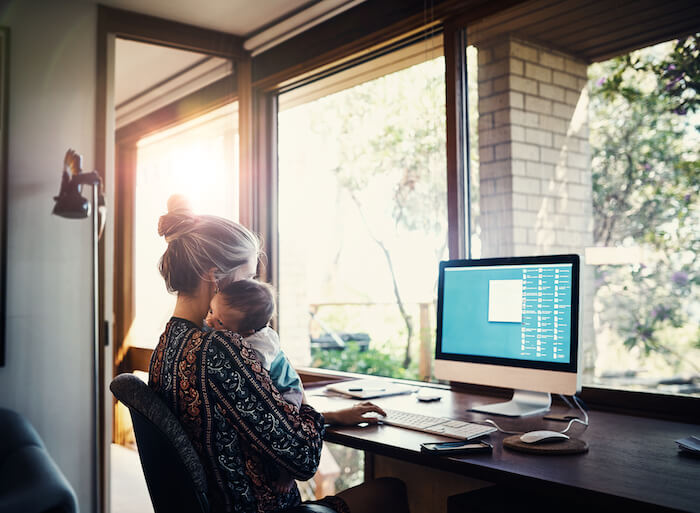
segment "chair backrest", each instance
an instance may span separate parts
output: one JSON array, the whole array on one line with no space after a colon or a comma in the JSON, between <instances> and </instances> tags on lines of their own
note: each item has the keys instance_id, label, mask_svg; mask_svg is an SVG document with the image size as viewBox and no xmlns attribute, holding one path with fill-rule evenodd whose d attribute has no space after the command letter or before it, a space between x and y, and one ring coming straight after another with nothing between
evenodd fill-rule
<instances>
[{"instance_id":1,"label":"chair backrest","mask_svg":"<svg viewBox=\"0 0 700 513\"><path fill-rule=\"evenodd\" d=\"M140 458L155 513L182 511L201 513L209 512L205 471L199 458L179 421L157 394L134 374L121 374L111 382L110 389L116 398L128 407L131 416Z\"/></svg>"}]
</instances>

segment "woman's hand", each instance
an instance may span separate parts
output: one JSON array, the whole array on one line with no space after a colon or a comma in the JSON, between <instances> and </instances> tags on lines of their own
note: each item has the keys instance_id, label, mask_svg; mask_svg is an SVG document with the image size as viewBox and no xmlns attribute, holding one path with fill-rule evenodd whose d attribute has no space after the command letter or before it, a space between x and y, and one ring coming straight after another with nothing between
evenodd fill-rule
<instances>
[{"instance_id":1,"label":"woman's hand","mask_svg":"<svg viewBox=\"0 0 700 513\"><path fill-rule=\"evenodd\" d=\"M370 402L361 402L349 408L323 413L326 422L330 424L345 425L354 425L366 422L372 424L377 423L378 419L375 417L364 417L365 414L374 412L386 417L386 412L378 406Z\"/></svg>"}]
</instances>

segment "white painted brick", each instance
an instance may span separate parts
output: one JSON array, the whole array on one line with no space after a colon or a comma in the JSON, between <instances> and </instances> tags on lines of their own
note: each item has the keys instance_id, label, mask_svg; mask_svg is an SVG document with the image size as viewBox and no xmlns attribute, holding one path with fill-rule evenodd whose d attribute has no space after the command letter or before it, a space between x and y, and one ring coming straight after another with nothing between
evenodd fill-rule
<instances>
[{"instance_id":1,"label":"white painted brick","mask_svg":"<svg viewBox=\"0 0 700 513\"><path fill-rule=\"evenodd\" d=\"M509 64L510 74L515 75L520 75L520 76L524 75L524 62L519 59L510 57Z\"/></svg>"},{"instance_id":2,"label":"white painted brick","mask_svg":"<svg viewBox=\"0 0 700 513\"><path fill-rule=\"evenodd\" d=\"M509 99L510 103L509 105L511 108L522 109L524 108L524 96L522 93L510 91L509 93Z\"/></svg>"},{"instance_id":3,"label":"white painted brick","mask_svg":"<svg viewBox=\"0 0 700 513\"><path fill-rule=\"evenodd\" d=\"M519 109L510 109L510 116L508 119L515 125L520 125L526 127L531 127L535 128L539 127L539 116L537 113L524 111Z\"/></svg>"},{"instance_id":4,"label":"white painted brick","mask_svg":"<svg viewBox=\"0 0 700 513\"><path fill-rule=\"evenodd\" d=\"M564 72L555 71L551 79L552 82L557 85L560 85L567 88L576 90L581 88L578 87L578 79L574 76Z\"/></svg>"},{"instance_id":5,"label":"white painted brick","mask_svg":"<svg viewBox=\"0 0 700 513\"><path fill-rule=\"evenodd\" d=\"M534 161L540 161L540 148L536 145L524 143L516 142L512 142L511 154L512 158Z\"/></svg>"},{"instance_id":6,"label":"white painted brick","mask_svg":"<svg viewBox=\"0 0 700 513\"><path fill-rule=\"evenodd\" d=\"M494 147L494 156L495 160L502 160L511 158L511 143L504 143L498 145Z\"/></svg>"},{"instance_id":7,"label":"white painted brick","mask_svg":"<svg viewBox=\"0 0 700 513\"><path fill-rule=\"evenodd\" d=\"M513 191L513 183L514 177L505 177L503 178L499 178L495 180L495 194L506 194L510 195Z\"/></svg>"},{"instance_id":8,"label":"white painted brick","mask_svg":"<svg viewBox=\"0 0 700 513\"><path fill-rule=\"evenodd\" d=\"M500 60L494 61L479 68L479 79L482 80L490 80L490 79L505 75L508 73L508 66L509 62L505 58Z\"/></svg>"},{"instance_id":9,"label":"white painted brick","mask_svg":"<svg viewBox=\"0 0 700 513\"><path fill-rule=\"evenodd\" d=\"M505 91L509 89L509 79L510 75L503 76L493 79L492 84L492 91L497 93Z\"/></svg>"},{"instance_id":10,"label":"white painted brick","mask_svg":"<svg viewBox=\"0 0 700 513\"><path fill-rule=\"evenodd\" d=\"M509 77L510 87L512 90L530 94L534 95L538 95L538 83L536 80L519 76L514 75L510 74Z\"/></svg>"},{"instance_id":11,"label":"white painted brick","mask_svg":"<svg viewBox=\"0 0 700 513\"><path fill-rule=\"evenodd\" d=\"M552 102L549 100L529 95L525 95L525 110L530 112L534 112L548 115L552 113Z\"/></svg>"},{"instance_id":12,"label":"white painted brick","mask_svg":"<svg viewBox=\"0 0 700 513\"><path fill-rule=\"evenodd\" d=\"M526 194L531 195L538 195L540 192L540 180L536 179L519 176L513 176L512 179L512 188L513 192Z\"/></svg>"},{"instance_id":13,"label":"white painted brick","mask_svg":"<svg viewBox=\"0 0 700 513\"><path fill-rule=\"evenodd\" d=\"M494 194L496 188L495 183L495 179L487 179L480 176L479 186L481 198L480 201L483 201L484 198Z\"/></svg>"},{"instance_id":14,"label":"white painted brick","mask_svg":"<svg viewBox=\"0 0 700 513\"><path fill-rule=\"evenodd\" d=\"M511 140L519 142L526 142L525 128L521 126L515 125L511 125Z\"/></svg>"},{"instance_id":15,"label":"white painted brick","mask_svg":"<svg viewBox=\"0 0 700 513\"><path fill-rule=\"evenodd\" d=\"M572 119L575 109L575 107L561 103L555 102L553 104L552 114L556 117L562 118L568 120Z\"/></svg>"},{"instance_id":16,"label":"white painted brick","mask_svg":"<svg viewBox=\"0 0 700 513\"><path fill-rule=\"evenodd\" d=\"M567 134L568 123L562 119L547 115L541 114L539 117L539 128L561 134Z\"/></svg>"},{"instance_id":17,"label":"white painted brick","mask_svg":"<svg viewBox=\"0 0 700 513\"><path fill-rule=\"evenodd\" d=\"M512 173L508 161L497 161L486 163L481 163L479 171L481 179L492 179L509 176Z\"/></svg>"},{"instance_id":18,"label":"white painted brick","mask_svg":"<svg viewBox=\"0 0 700 513\"><path fill-rule=\"evenodd\" d=\"M478 63L480 67L489 63L494 60L492 50L489 48L479 48L477 53Z\"/></svg>"},{"instance_id":19,"label":"white painted brick","mask_svg":"<svg viewBox=\"0 0 700 513\"><path fill-rule=\"evenodd\" d=\"M479 152L479 158L481 163L490 162L494 160L494 148L491 146L482 146L480 143Z\"/></svg>"},{"instance_id":20,"label":"white painted brick","mask_svg":"<svg viewBox=\"0 0 700 513\"><path fill-rule=\"evenodd\" d=\"M511 175L517 175L524 176L526 175L525 171L526 167L526 161L518 159L511 159L510 162Z\"/></svg>"},{"instance_id":21,"label":"white painted brick","mask_svg":"<svg viewBox=\"0 0 700 513\"><path fill-rule=\"evenodd\" d=\"M525 141L529 143L535 144L540 146L544 146L551 147L553 139L551 132L543 130L532 128L526 128L525 131Z\"/></svg>"},{"instance_id":22,"label":"white painted brick","mask_svg":"<svg viewBox=\"0 0 700 513\"><path fill-rule=\"evenodd\" d=\"M526 170L525 175L530 177L542 179L550 180L554 177L555 167L554 165L541 162L534 162L530 161L526 163Z\"/></svg>"},{"instance_id":23,"label":"white painted brick","mask_svg":"<svg viewBox=\"0 0 700 513\"><path fill-rule=\"evenodd\" d=\"M492 112L498 110L503 109L509 106L509 92L497 94L487 97L480 97L478 103L479 111L485 113Z\"/></svg>"},{"instance_id":24,"label":"white painted brick","mask_svg":"<svg viewBox=\"0 0 700 513\"><path fill-rule=\"evenodd\" d=\"M479 81L478 86L478 92L479 98L484 98L492 95L494 91L494 80L485 80L483 81Z\"/></svg>"},{"instance_id":25,"label":"white painted brick","mask_svg":"<svg viewBox=\"0 0 700 513\"><path fill-rule=\"evenodd\" d=\"M538 221L538 217L536 213L528 211L518 210L512 210L513 215L513 219L518 221L518 226L525 226L529 227L532 226L536 226Z\"/></svg>"},{"instance_id":26,"label":"white painted brick","mask_svg":"<svg viewBox=\"0 0 700 513\"><path fill-rule=\"evenodd\" d=\"M588 169L590 164L588 157L584 155L572 152L568 152L567 157L567 166L573 167L581 169Z\"/></svg>"},{"instance_id":27,"label":"white painted brick","mask_svg":"<svg viewBox=\"0 0 700 513\"><path fill-rule=\"evenodd\" d=\"M549 179L543 186L543 193L555 199L562 197L567 195L567 183L564 181L553 179Z\"/></svg>"},{"instance_id":28,"label":"white painted brick","mask_svg":"<svg viewBox=\"0 0 700 513\"><path fill-rule=\"evenodd\" d=\"M525 66L525 75L526 77L535 79L542 82L552 82L552 71L549 69L526 61Z\"/></svg>"},{"instance_id":29,"label":"white painted brick","mask_svg":"<svg viewBox=\"0 0 700 513\"><path fill-rule=\"evenodd\" d=\"M576 106L578 104L579 100L581 97L581 93L580 91L576 91L570 90L566 89L568 90L565 90L565 102L570 105Z\"/></svg>"},{"instance_id":30,"label":"white painted brick","mask_svg":"<svg viewBox=\"0 0 700 513\"><path fill-rule=\"evenodd\" d=\"M584 185L589 185L589 187L592 183L592 174L591 170L585 170L580 173L580 183Z\"/></svg>"},{"instance_id":31,"label":"white painted brick","mask_svg":"<svg viewBox=\"0 0 700 513\"><path fill-rule=\"evenodd\" d=\"M481 197L480 202L480 208L483 213L496 213L511 210L511 206L510 195L504 194L489 194L491 195Z\"/></svg>"},{"instance_id":32,"label":"white painted brick","mask_svg":"<svg viewBox=\"0 0 700 513\"><path fill-rule=\"evenodd\" d=\"M562 71L565 69L564 64L564 57L553 54L545 50L540 49L539 56L539 63L544 66L558 70Z\"/></svg>"},{"instance_id":33,"label":"white painted brick","mask_svg":"<svg viewBox=\"0 0 700 513\"><path fill-rule=\"evenodd\" d=\"M532 46L526 45L516 41L511 41L510 48L510 55L527 61L530 61L534 63L538 62L538 50Z\"/></svg>"},{"instance_id":34,"label":"white painted brick","mask_svg":"<svg viewBox=\"0 0 700 513\"><path fill-rule=\"evenodd\" d=\"M571 247L577 247L581 245L582 240L580 234L575 232L564 231L558 230L556 233L556 243L559 244Z\"/></svg>"},{"instance_id":35,"label":"white painted brick","mask_svg":"<svg viewBox=\"0 0 700 513\"><path fill-rule=\"evenodd\" d=\"M558 86L540 82L539 85L539 94L541 97L562 102L565 100L565 89Z\"/></svg>"},{"instance_id":36,"label":"white painted brick","mask_svg":"<svg viewBox=\"0 0 700 513\"><path fill-rule=\"evenodd\" d=\"M548 246L555 243L556 239L556 231L551 229L538 229L536 232L536 244L539 246Z\"/></svg>"},{"instance_id":37,"label":"white painted brick","mask_svg":"<svg viewBox=\"0 0 700 513\"><path fill-rule=\"evenodd\" d=\"M525 244L528 242L527 233L527 228L521 227L514 227L512 231L513 241L516 244Z\"/></svg>"},{"instance_id":38,"label":"white painted brick","mask_svg":"<svg viewBox=\"0 0 700 513\"><path fill-rule=\"evenodd\" d=\"M579 90L583 90L587 87L588 83L588 82L587 78L578 78L578 80L577 85L578 83L577 89Z\"/></svg>"},{"instance_id":39,"label":"white painted brick","mask_svg":"<svg viewBox=\"0 0 700 513\"><path fill-rule=\"evenodd\" d=\"M580 215L570 215L568 225L571 230L583 232L587 231L591 228L592 222L591 218L590 223L587 217Z\"/></svg>"},{"instance_id":40,"label":"white painted brick","mask_svg":"<svg viewBox=\"0 0 700 513\"><path fill-rule=\"evenodd\" d=\"M542 147L544 148L540 148L540 159L542 162L555 165L563 162L565 158L561 153L560 150L548 148Z\"/></svg>"},{"instance_id":41,"label":"white painted brick","mask_svg":"<svg viewBox=\"0 0 700 513\"><path fill-rule=\"evenodd\" d=\"M543 202L545 198L541 196L528 196L527 210L535 212L539 212L543 206Z\"/></svg>"},{"instance_id":42,"label":"white painted brick","mask_svg":"<svg viewBox=\"0 0 700 513\"><path fill-rule=\"evenodd\" d=\"M503 109L494 112L494 127L499 127L503 125L509 125L511 121L511 113L514 111L511 109Z\"/></svg>"},{"instance_id":43,"label":"white painted brick","mask_svg":"<svg viewBox=\"0 0 700 513\"><path fill-rule=\"evenodd\" d=\"M487 113L479 116L478 121L478 127L479 131L486 130L490 129L494 127L494 117L493 113Z\"/></svg>"},{"instance_id":44,"label":"white painted brick","mask_svg":"<svg viewBox=\"0 0 700 513\"><path fill-rule=\"evenodd\" d=\"M514 193L512 196L512 208L519 210L528 210L528 201L530 196L524 194Z\"/></svg>"},{"instance_id":45,"label":"white painted brick","mask_svg":"<svg viewBox=\"0 0 700 513\"><path fill-rule=\"evenodd\" d=\"M510 131L506 125L501 127L488 130L484 130L480 131L479 136L480 144L493 145L508 141L510 140Z\"/></svg>"},{"instance_id":46,"label":"white painted brick","mask_svg":"<svg viewBox=\"0 0 700 513\"><path fill-rule=\"evenodd\" d=\"M574 75L578 77L587 77L588 65L584 62L567 58L564 62L565 71L570 74Z\"/></svg>"},{"instance_id":47,"label":"white painted brick","mask_svg":"<svg viewBox=\"0 0 700 513\"><path fill-rule=\"evenodd\" d=\"M506 41L493 45L492 50L494 59L501 59L506 57L509 55L510 43Z\"/></svg>"},{"instance_id":48,"label":"white painted brick","mask_svg":"<svg viewBox=\"0 0 700 513\"><path fill-rule=\"evenodd\" d=\"M583 185L575 184L568 184L567 187L568 194L572 199L583 200L590 198L591 194L591 188Z\"/></svg>"}]
</instances>

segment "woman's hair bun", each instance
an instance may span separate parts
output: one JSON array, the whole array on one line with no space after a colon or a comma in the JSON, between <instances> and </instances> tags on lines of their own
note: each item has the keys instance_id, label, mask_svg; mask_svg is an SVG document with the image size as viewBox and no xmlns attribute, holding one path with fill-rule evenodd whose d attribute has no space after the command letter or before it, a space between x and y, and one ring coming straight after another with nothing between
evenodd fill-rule
<instances>
[{"instance_id":1,"label":"woman's hair bun","mask_svg":"<svg viewBox=\"0 0 700 513\"><path fill-rule=\"evenodd\" d=\"M191 231L196 221L196 217L193 212L190 204L186 197L178 194L175 194L170 196L167 202L168 213L160 217L158 225L158 232L160 236L164 236L167 243L177 239L181 236Z\"/></svg>"}]
</instances>

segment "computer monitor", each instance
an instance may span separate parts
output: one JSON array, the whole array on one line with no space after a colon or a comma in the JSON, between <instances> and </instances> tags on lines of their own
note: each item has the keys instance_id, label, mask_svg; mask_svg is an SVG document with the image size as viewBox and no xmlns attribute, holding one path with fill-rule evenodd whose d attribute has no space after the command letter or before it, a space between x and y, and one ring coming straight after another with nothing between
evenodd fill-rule
<instances>
[{"instance_id":1,"label":"computer monitor","mask_svg":"<svg viewBox=\"0 0 700 513\"><path fill-rule=\"evenodd\" d=\"M546 412L551 405L551 393L574 395L580 388L578 368L579 354L579 256L562 255L442 261L439 268L435 375L438 379L515 389L512 400L504 403L484 405L472 410L516 417Z\"/></svg>"}]
</instances>

